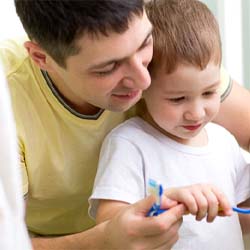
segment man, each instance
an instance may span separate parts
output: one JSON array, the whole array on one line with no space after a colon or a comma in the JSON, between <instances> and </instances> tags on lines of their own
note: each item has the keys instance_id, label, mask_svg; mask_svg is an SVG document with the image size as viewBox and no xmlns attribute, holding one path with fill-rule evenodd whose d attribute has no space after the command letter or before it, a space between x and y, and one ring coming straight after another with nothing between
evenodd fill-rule
<instances>
[{"instance_id":1,"label":"man","mask_svg":"<svg viewBox=\"0 0 250 250\"><path fill-rule=\"evenodd\" d=\"M177 234L185 208L180 204L159 217L149 218L145 216L155 200L149 197L123 211L112 219L94 227L87 214L88 204L87 200L91 192L97 164L100 145L105 135L115 126L132 114L121 112L127 110L139 100L143 90L149 86L150 78L147 67L152 57L152 27L143 9L143 1L106 0L76 1L69 0L55 1L35 1L15 0L16 10L30 39L24 43L26 51L23 47L23 42L6 42L1 45L1 54L9 84L18 133L23 180L23 191L26 198L26 222L29 230L34 234L46 236L68 235L59 237L37 237L32 239L33 249L134 249L138 248L157 249L169 249L178 238Z\"/></svg>"},{"instance_id":2,"label":"man","mask_svg":"<svg viewBox=\"0 0 250 250\"><path fill-rule=\"evenodd\" d=\"M49 0L45 1L41 0L32 1L16 0L16 10L31 41L24 42L25 50L22 42L7 42L1 46L1 53L9 83L19 139L20 155L23 178L23 187L27 205L26 220L29 231L39 235L47 236L68 235L54 238L32 238L33 249L133 249L137 248L156 249L170 249L177 239L182 216L185 209L180 205L157 217L149 218L145 216L154 201L153 197L149 197L121 212L111 220L94 227L87 214L87 200L91 192L98 159L100 145L105 135L115 126L133 114L134 110L124 113L140 99L142 91L150 85L150 78L147 68L152 56L152 40L151 33L152 27L143 9L143 0L101 0L81 1L65 0L57 1Z\"/></svg>"}]
</instances>

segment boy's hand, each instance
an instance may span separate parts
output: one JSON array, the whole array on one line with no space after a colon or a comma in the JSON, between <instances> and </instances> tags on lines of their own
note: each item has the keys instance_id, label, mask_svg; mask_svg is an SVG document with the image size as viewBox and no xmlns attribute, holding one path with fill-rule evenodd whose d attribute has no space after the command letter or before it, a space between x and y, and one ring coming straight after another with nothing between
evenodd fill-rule
<instances>
[{"instance_id":1,"label":"boy's hand","mask_svg":"<svg viewBox=\"0 0 250 250\"><path fill-rule=\"evenodd\" d=\"M164 193L167 197L180 203L183 203L191 214L196 216L196 220L202 220L205 216L208 222L212 222L217 215L222 216L229 216L232 214L232 210L228 200L222 191L213 185L209 184L194 184L196 185L185 186L187 187L173 188L167 189Z\"/></svg>"}]
</instances>

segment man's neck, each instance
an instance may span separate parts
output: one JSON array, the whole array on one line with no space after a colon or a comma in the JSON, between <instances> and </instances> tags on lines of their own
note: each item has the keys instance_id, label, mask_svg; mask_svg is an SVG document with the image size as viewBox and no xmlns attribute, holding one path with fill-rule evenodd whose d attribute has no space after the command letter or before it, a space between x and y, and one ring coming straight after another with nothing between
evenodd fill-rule
<instances>
[{"instance_id":1,"label":"man's neck","mask_svg":"<svg viewBox=\"0 0 250 250\"><path fill-rule=\"evenodd\" d=\"M95 115L100 112L101 109L79 99L78 97L74 96L71 90L67 88L67 87L56 75L51 73L45 72L46 75L50 83L50 84L54 91L52 92L56 92L55 94L60 97L65 104L73 110L80 114L85 115L92 116L90 115Z\"/></svg>"}]
</instances>

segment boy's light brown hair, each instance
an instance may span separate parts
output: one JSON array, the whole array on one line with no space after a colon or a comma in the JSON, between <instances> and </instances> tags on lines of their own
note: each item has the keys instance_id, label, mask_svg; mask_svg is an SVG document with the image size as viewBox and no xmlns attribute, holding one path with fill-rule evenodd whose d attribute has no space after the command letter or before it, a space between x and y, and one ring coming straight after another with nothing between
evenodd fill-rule
<instances>
[{"instance_id":1,"label":"boy's light brown hair","mask_svg":"<svg viewBox=\"0 0 250 250\"><path fill-rule=\"evenodd\" d=\"M152 0L146 4L148 16L154 27L153 33L154 45L153 59L149 66L149 69L152 75L160 68L164 67L167 74L172 73L176 68L179 63L188 63L200 68L201 70L205 68L210 61L212 61L217 64L221 63L222 54L221 47L221 42L218 24L214 16L205 4L197 0Z\"/></svg>"}]
</instances>

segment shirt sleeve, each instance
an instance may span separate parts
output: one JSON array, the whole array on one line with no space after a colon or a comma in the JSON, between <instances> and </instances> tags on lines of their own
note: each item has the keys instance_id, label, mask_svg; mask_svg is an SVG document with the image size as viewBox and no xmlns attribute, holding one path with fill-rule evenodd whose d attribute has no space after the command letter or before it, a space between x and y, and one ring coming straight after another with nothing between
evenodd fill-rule
<instances>
[{"instance_id":1,"label":"shirt sleeve","mask_svg":"<svg viewBox=\"0 0 250 250\"><path fill-rule=\"evenodd\" d=\"M145 189L143 163L143 159L139 149L131 142L125 138L117 136L109 136L104 142L101 151L97 173L92 194L89 200L90 205L89 212L91 217L95 218L97 207L98 209L98 200L105 199L121 201L129 203L133 203L145 197Z\"/></svg>"},{"instance_id":2,"label":"shirt sleeve","mask_svg":"<svg viewBox=\"0 0 250 250\"><path fill-rule=\"evenodd\" d=\"M227 71L226 71L224 67L221 67L220 74L221 83L220 88L221 102L223 102L230 93L232 88L232 80L230 76Z\"/></svg>"},{"instance_id":3,"label":"shirt sleeve","mask_svg":"<svg viewBox=\"0 0 250 250\"><path fill-rule=\"evenodd\" d=\"M22 144L19 139L18 147L19 145L19 157L21 176L22 181L22 185L21 189L24 196L24 197L27 196L28 192L28 178L26 165L25 161L24 150L23 144Z\"/></svg>"}]
</instances>

